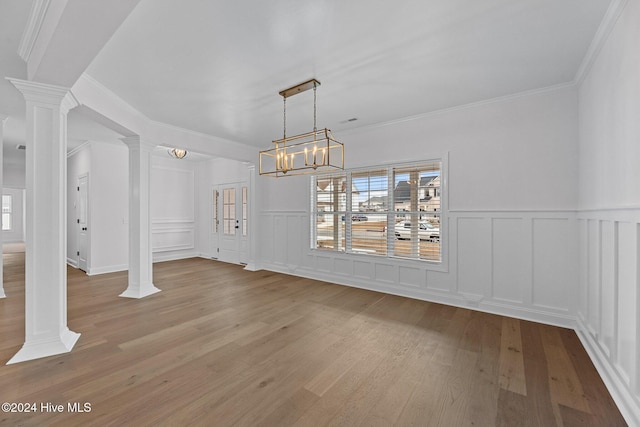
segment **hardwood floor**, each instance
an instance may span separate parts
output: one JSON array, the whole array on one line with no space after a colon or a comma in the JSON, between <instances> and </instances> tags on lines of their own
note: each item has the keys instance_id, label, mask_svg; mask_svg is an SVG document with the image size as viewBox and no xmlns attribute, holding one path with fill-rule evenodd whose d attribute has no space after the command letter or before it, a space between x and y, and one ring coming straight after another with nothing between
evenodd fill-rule
<instances>
[{"instance_id":1,"label":"hardwood floor","mask_svg":"<svg viewBox=\"0 0 640 427\"><path fill-rule=\"evenodd\" d=\"M83 334L71 353L0 367L0 401L37 404L37 414L0 413L0 425L96 425L317 426L330 425L353 426L619 426L626 425L574 332L566 329L269 272L246 272L239 266L199 259L154 264L154 284L163 291L138 301L117 297L126 287L126 272L88 277L78 270L68 269L68 323L71 330ZM2 365L19 350L24 338L24 253L4 254L6 299L0 301L0 361ZM67 405L90 403L90 412L69 413ZM41 404L64 405L64 413L42 412Z\"/></svg>"}]
</instances>

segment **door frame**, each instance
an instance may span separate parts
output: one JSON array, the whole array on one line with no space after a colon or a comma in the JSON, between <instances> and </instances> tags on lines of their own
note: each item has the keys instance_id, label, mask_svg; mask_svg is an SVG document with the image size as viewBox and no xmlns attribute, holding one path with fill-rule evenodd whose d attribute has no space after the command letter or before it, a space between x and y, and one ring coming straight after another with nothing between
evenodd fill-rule
<instances>
[{"instance_id":1,"label":"door frame","mask_svg":"<svg viewBox=\"0 0 640 427\"><path fill-rule=\"evenodd\" d=\"M90 258L91 253L90 248L91 237L90 230L90 210L89 205L90 186L89 171L78 175L76 179L76 213L75 211L76 219L74 223L76 226L76 262L77 268L88 274L89 272ZM80 217L81 202L80 197L80 180L86 177L86 204L87 202L86 211L86 255L85 257L86 265L83 270L80 262L80 254L82 234L81 230Z\"/></svg>"},{"instance_id":2,"label":"door frame","mask_svg":"<svg viewBox=\"0 0 640 427\"><path fill-rule=\"evenodd\" d=\"M212 184L210 189L211 201L209 208L209 249L211 259L218 259L219 253L220 210L220 198L218 185Z\"/></svg>"},{"instance_id":3,"label":"door frame","mask_svg":"<svg viewBox=\"0 0 640 427\"><path fill-rule=\"evenodd\" d=\"M250 244L251 217L250 213L251 207L251 189L248 180L241 180L217 184L214 187L218 193L218 232L216 233L217 243L214 254L221 261L243 265L247 265L249 260ZM224 215L223 188L231 188L235 188L235 217L239 227L235 237L235 247L234 252L237 254L232 257L221 256L220 248L224 230L224 223L223 225ZM242 187L247 188L247 209L246 216L247 222L246 233L243 237L243 232L245 228L243 224L242 208ZM210 222L213 224L213 214Z\"/></svg>"}]
</instances>

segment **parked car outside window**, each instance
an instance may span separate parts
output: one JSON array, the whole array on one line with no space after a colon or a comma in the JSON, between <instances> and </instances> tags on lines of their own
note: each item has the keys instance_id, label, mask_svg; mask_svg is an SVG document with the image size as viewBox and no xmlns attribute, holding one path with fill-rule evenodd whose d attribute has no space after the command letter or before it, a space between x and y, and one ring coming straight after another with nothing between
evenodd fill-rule
<instances>
[{"instance_id":1,"label":"parked car outside window","mask_svg":"<svg viewBox=\"0 0 640 427\"><path fill-rule=\"evenodd\" d=\"M420 221L418 224L418 232L419 240L434 242L439 242L440 239L439 234L439 229L432 224L426 221ZM405 221L401 221L395 225L395 238L401 240L409 240L411 237L411 222Z\"/></svg>"},{"instance_id":2,"label":"parked car outside window","mask_svg":"<svg viewBox=\"0 0 640 427\"><path fill-rule=\"evenodd\" d=\"M352 214L351 217L352 221L367 221L368 219L369 218L365 215L361 214ZM345 217L344 214L341 218L342 221L345 221Z\"/></svg>"}]
</instances>

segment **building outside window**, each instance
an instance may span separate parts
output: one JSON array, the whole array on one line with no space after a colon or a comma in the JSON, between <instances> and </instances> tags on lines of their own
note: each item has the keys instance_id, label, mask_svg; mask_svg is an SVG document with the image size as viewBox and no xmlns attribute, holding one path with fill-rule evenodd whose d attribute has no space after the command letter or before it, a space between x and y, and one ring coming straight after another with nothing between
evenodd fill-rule
<instances>
[{"instance_id":1,"label":"building outside window","mask_svg":"<svg viewBox=\"0 0 640 427\"><path fill-rule=\"evenodd\" d=\"M312 183L312 249L415 259L437 262L442 261L441 232L442 160L434 160L417 163L361 169L313 177Z\"/></svg>"}]
</instances>

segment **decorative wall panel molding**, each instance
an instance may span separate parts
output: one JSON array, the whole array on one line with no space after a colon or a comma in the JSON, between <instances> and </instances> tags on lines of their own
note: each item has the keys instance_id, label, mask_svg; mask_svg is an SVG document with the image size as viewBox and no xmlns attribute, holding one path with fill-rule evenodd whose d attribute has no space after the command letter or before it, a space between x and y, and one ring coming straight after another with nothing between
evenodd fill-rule
<instances>
[{"instance_id":1,"label":"decorative wall panel molding","mask_svg":"<svg viewBox=\"0 0 640 427\"><path fill-rule=\"evenodd\" d=\"M369 256L310 249L308 213L304 212L261 212L259 227L263 230L258 251L261 266L269 270L421 299L470 308L568 327L575 327L575 314L567 297L577 289L577 280L571 280L577 268L578 257L571 253L574 247L566 243L567 239L577 239L575 211L557 211L505 211L458 211L449 215L449 271L440 271L431 263L407 259ZM287 250L282 249L286 242Z\"/></svg>"},{"instance_id":2,"label":"decorative wall panel molding","mask_svg":"<svg viewBox=\"0 0 640 427\"><path fill-rule=\"evenodd\" d=\"M175 228L173 229L156 229L152 230L152 249L154 253L159 252L195 249L195 240L193 228Z\"/></svg>"},{"instance_id":3,"label":"decorative wall panel molding","mask_svg":"<svg viewBox=\"0 0 640 427\"><path fill-rule=\"evenodd\" d=\"M640 239L640 208L582 211L578 213L578 224L580 248L579 273L580 302L577 315L579 336L620 409L631 425L640 425Z\"/></svg>"}]
</instances>

